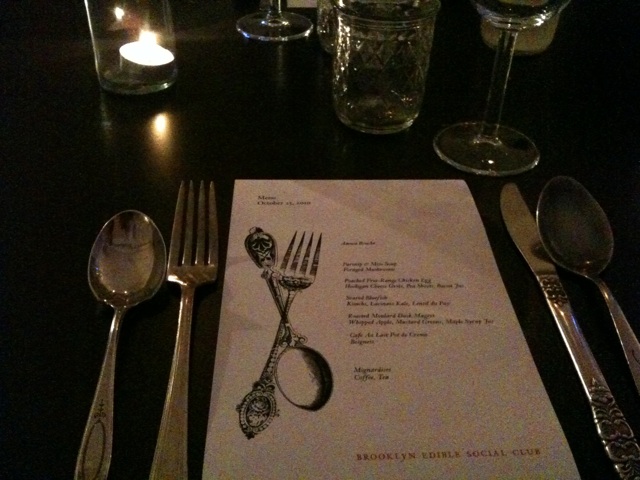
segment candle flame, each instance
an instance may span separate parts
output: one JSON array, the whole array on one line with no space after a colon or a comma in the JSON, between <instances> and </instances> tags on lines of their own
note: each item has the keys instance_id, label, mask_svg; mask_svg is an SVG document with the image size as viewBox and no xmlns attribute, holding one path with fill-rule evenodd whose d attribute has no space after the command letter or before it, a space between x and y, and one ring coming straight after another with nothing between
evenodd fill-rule
<instances>
[{"instance_id":1,"label":"candle flame","mask_svg":"<svg viewBox=\"0 0 640 480\"><path fill-rule=\"evenodd\" d=\"M114 12L114 14L117 20L120 21L124 18L125 14L125 11L120 7L115 7Z\"/></svg>"},{"instance_id":2,"label":"candle flame","mask_svg":"<svg viewBox=\"0 0 640 480\"><path fill-rule=\"evenodd\" d=\"M147 44L157 44L157 34L154 33L150 31L148 31L142 30L140 34L139 40L144 43Z\"/></svg>"}]
</instances>

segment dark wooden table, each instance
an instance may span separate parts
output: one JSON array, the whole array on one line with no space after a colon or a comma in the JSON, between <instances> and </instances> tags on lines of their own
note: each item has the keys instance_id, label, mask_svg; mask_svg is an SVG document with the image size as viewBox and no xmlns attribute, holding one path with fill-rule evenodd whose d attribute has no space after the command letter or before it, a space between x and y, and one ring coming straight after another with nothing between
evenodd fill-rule
<instances>
[{"instance_id":1,"label":"dark wooden table","mask_svg":"<svg viewBox=\"0 0 640 480\"><path fill-rule=\"evenodd\" d=\"M503 121L528 133L539 145L543 159L533 171L507 180L478 177L456 171L438 159L431 146L433 135L446 124L481 116L493 54L480 40L477 15L468 2L445 0L438 18L425 99L420 117L408 131L385 138L361 134L342 126L333 113L330 94L331 58L322 52L316 38L277 45L248 41L235 31L235 20L258 5L217 0L175 0L172 5L178 38L179 79L171 91L137 98L114 96L98 89L83 2L7 1L0 2L0 459L0 479L71 479L104 352L112 313L93 298L86 281L89 249L102 224L120 210L136 208L153 217L168 241L179 180L215 179L219 204L222 256L224 262L234 180L240 178L281 179L412 179L465 178L471 188L487 230L501 272L532 353L584 479L616 478L597 436L579 380L534 280L504 229L497 201L504 182L517 180L532 208L545 181L558 174L573 176L590 189L610 217L616 240L614 259L604 276L636 331L640 334L640 93L636 71L640 56L640 8L632 0L574 1L564 12L554 44L542 55L514 60ZM167 383L177 324L179 290L167 284L153 300L132 310L124 321L118 352L114 448L110 479L148 478ZM585 334L630 424L640 434L640 402L603 301L592 284L565 272L562 276ZM198 291L197 318L193 327L189 430L189 459L192 478L200 478L223 281Z\"/></svg>"}]
</instances>

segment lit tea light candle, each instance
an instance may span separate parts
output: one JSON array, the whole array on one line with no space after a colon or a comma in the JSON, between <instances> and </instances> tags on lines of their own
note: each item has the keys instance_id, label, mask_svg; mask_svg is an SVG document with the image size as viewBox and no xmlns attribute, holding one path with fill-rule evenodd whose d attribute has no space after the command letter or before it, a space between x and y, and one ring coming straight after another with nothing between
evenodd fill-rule
<instances>
[{"instance_id":1,"label":"lit tea light candle","mask_svg":"<svg viewBox=\"0 0 640 480\"><path fill-rule=\"evenodd\" d=\"M128 43L119 48L120 54L122 58L128 61L139 65L152 67L165 65L174 61L174 56L172 52L165 48L157 44L157 40L156 33L144 31L141 32L139 41Z\"/></svg>"}]
</instances>

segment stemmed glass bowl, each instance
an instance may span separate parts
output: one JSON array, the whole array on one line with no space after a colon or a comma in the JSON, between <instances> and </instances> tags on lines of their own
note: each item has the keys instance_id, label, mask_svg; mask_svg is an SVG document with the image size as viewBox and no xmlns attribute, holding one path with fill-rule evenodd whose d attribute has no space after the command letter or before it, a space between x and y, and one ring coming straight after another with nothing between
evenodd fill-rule
<instances>
[{"instance_id":1,"label":"stemmed glass bowl","mask_svg":"<svg viewBox=\"0 0 640 480\"><path fill-rule=\"evenodd\" d=\"M542 25L557 14L568 4L570 0L470 0L483 18L500 30L500 37L497 45L490 86L483 119L479 121L458 123L448 127L438 133L434 139L434 149L441 159L460 170L481 175L496 176L512 175L524 172L534 167L539 162L539 152L532 140L522 133L512 128L500 124L504 98L518 33L524 29Z\"/></svg>"},{"instance_id":2,"label":"stemmed glass bowl","mask_svg":"<svg viewBox=\"0 0 640 480\"><path fill-rule=\"evenodd\" d=\"M307 17L291 12L282 11L281 0L271 0L270 4L268 8L245 16L239 19L236 25L237 30L245 36L256 40L280 42L307 37L313 31L313 24Z\"/></svg>"}]
</instances>

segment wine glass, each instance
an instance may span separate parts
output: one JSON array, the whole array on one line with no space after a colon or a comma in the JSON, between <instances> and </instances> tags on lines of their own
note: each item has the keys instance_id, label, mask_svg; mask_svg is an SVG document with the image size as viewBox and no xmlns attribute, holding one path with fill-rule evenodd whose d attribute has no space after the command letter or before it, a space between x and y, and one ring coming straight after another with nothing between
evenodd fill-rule
<instances>
[{"instance_id":1,"label":"wine glass","mask_svg":"<svg viewBox=\"0 0 640 480\"><path fill-rule=\"evenodd\" d=\"M244 16L238 20L236 26L238 31L248 38L264 41L287 41L307 37L313 29L313 24L309 19L301 15L295 13L282 11L281 4L281 0L271 0L268 9Z\"/></svg>"},{"instance_id":2,"label":"wine glass","mask_svg":"<svg viewBox=\"0 0 640 480\"><path fill-rule=\"evenodd\" d=\"M498 176L518 174L533 168L539 162L539 153L537 147L527 136L512 128L500 124L503 103L517 35L521 30L542 25L557 14L568 4L570 0L470 0L482 17L501 31L496 51L488 97L482 121L466 122L452 125L439 132L434 139L434 149L441 159L460 170L481 175Z\"/></svg>"}]
</instances>

